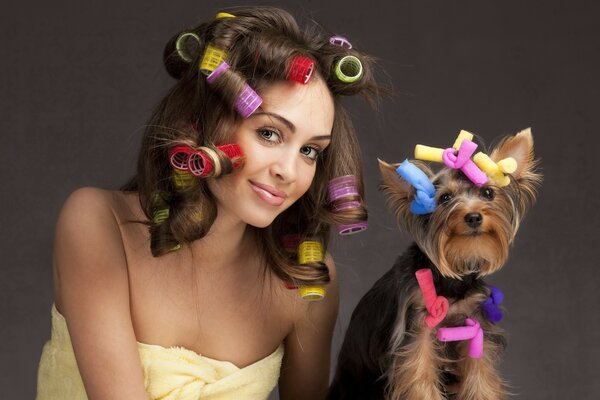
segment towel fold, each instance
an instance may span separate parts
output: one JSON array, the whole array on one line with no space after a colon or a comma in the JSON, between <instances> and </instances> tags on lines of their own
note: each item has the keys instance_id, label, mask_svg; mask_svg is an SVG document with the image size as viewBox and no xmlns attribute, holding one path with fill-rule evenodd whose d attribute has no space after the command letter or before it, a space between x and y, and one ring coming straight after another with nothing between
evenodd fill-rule
<instances>
[{"instance_id":1,"label":"towel fold","mask_svg":"<svg viewBox=\"0 0 600 400\"><path fill-rule=\"evenodd\" d=\"M138 349L145 379L145 387L152 400L194 400L253 399L262 400L266 399L277 383L283 355L283 345L279 345L272 354L244 368L239 368L230 362L211 359L184 348L176 347L167 348L138 342ZM52 330L51 339L44 345L38 371L37 400L88 400L74 355L65 319L52 305Z\"/></svg>"}]
</instances>

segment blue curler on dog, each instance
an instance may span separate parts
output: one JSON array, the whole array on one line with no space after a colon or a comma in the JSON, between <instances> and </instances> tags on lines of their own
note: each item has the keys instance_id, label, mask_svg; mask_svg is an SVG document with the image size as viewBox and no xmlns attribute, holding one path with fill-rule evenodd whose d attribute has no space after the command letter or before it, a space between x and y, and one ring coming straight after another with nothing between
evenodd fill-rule
<instances>
[{"instance_id":1,"label":"blue curler on dog","mask_svg":"<svg viewBox=\"0 0 600 400\"><path fill-rule=\"evenodd\" d=\"M396 172L416 189L415 199L411 204L411 211L415 214L428 214L433 212L436 208L435 193L435 188L429 179L429 177L419 168L407 160L406 160L397 167Z\"/></svg>"},{"instance_id":2,"label":"blue curler on dog","mask_svg":"<svg viewBox=\"0 0 600 400\"><path fill-rule=\"evenodd\" d=\"M499 288L489 285L488 287L490 290L490 295L482 304L482 308L486 316L492 323L496 323L502 320L503 316L503 312L499 306L502 304L504 298L503 294Z\"/></svg>"}]
</instances>

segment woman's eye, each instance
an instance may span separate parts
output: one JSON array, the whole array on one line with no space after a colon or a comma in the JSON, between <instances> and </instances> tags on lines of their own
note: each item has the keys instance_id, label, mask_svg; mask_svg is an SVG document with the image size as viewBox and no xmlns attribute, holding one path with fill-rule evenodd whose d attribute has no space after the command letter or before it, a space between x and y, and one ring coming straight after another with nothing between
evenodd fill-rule
<instances>
[{"instance_id":1,"label":"woman's eye","mask_svg":"<svg viewBox=\"0 0 600 400\"><path fill-rule=\"evenodd\" d=\"M257 132L261 139L265 140L264 141L276 143L280 140L280 136L278 132L273 129L266 128L262 128L258 130L257 131Z\"/></svg>"},{"instance_id":2,"label":"woman's eye","mask_svg":"<svg viewBox=\"0 0 600 400\"><path fill-rule=\"evenodd\" d=\"M482 197L487 200L493 200L495 195L494 190L491 188L488 187L481 189L480 193L481 197Z\"/></svg>"},{"instance_id":3,"label":"woman's eye","mask_svg":"<svg viewBox=\"0 0 600 400\"><path fill-rule=\"evenodd\" d=\"M452 195L449 193L445 193L441 195L439 199L440 204L447 204L451 199L452 201Z\"/></svg>"},{"instance_id":4,"label":"woman's eye","mask_svg":"<svg viewBox=\"0 0 600 400\"><path fill-rule=\"evenodd\" d=\"M300 151L301 153L307 157L312 160L316 160L320 153L320 149L310 146L303 146Z\"/></svg>"}]
</instances>

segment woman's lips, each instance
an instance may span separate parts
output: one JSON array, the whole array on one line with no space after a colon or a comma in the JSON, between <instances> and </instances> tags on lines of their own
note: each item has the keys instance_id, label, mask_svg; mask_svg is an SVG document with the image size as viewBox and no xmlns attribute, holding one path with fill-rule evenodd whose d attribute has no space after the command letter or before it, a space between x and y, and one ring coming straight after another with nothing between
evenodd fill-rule
<instances>
[{"instance_id":1,"label":"woman's lips","mask_svg":"<svg viewBox=\"0 0 600 400\"><path fill-rule=\"evenodd\" d=\"M259 197L267 203L273 206L280 206L285 200L286 195L282 192L278 191L270 186L252 182L253 181L249 181L251 187Z\"/></svg>"}]
</instances>

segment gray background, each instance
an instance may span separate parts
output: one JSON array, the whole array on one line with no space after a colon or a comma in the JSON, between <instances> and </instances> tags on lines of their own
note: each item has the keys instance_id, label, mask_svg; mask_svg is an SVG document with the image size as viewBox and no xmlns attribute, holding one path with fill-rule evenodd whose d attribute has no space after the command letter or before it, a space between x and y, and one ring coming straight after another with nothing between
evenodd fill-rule
<instances>
[{"instance_id":1,"label":"gray background","mask_svg":"<svg viewBox=\"0 0 600 400\"><path fill-rule=\"evenodd\" d=\"M509 336L509 346L501 369L520 399L593 399L600 388L597 364L600 340L598 248L598 233L600 227L596 156L599 150L597 134L600 73L599 7L595 1L412 1L322 2L274 1L301 17L313 17L332 31L348 36L355 46L380 58L380 81L394 87L394 97L383 100L377 113L358 100L346 101L356 123L364 155L370 228L365 234L335 240L333 248L342 287L342 302L333 351L336 355L355 304L409 242L409 237L396 228L377 189L378 179L376 156L394 163L409 156L415 143L443 146L450 143L461 128L481 135L488 143L531 126L546 178L538 203L525 220L506 267L490 279L505 292L508 314L503 322ZM0 29L4 49L1 65L0 172L2 181L0 299L0 398L25 399L34 398L37 365L43 343L49 338L51 301L51 247L56 216L68 193L81 186L116 188L132 174L142 128L152 108L173 82L164 71L161 60L164 44L175 32L212 17L219 8L244 2L218 1L162 1L46 2L38 1L3 6Z\"/></svg>"}]
</instances>

